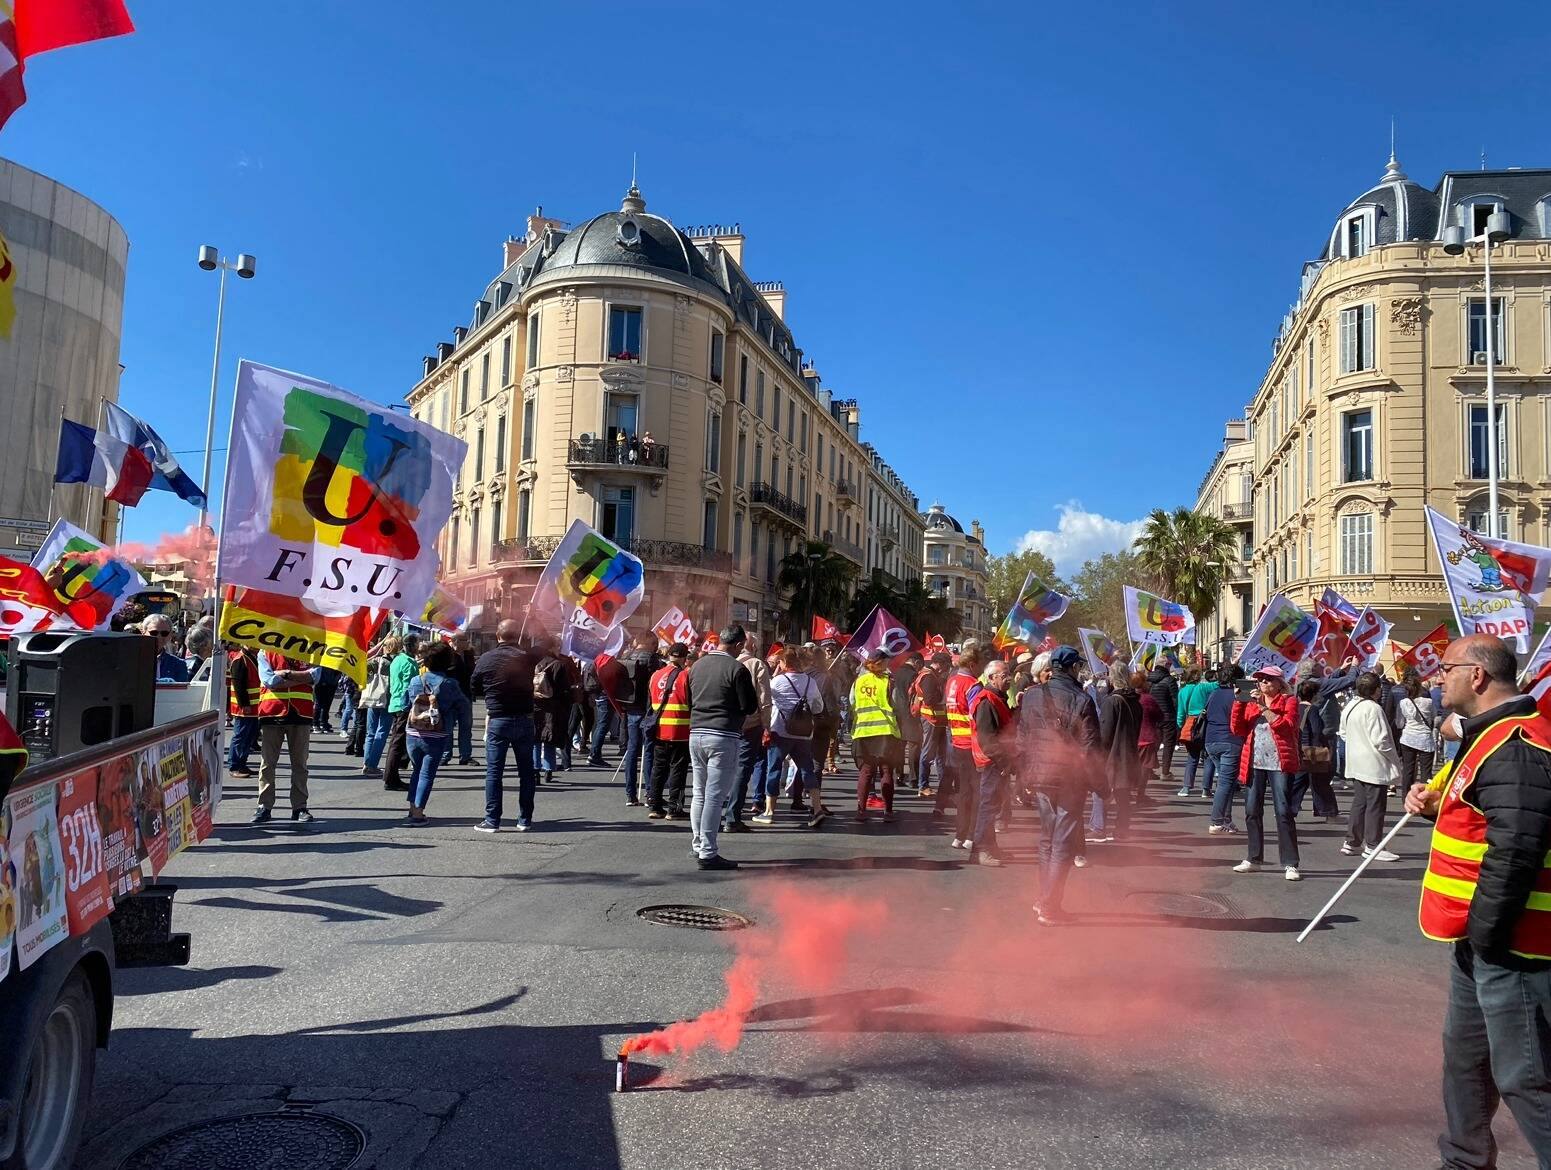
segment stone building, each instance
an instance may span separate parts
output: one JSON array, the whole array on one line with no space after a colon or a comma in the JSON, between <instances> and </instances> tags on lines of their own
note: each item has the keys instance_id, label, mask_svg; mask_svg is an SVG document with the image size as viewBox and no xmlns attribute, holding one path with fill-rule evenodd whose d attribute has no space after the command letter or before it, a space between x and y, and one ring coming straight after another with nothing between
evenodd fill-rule
<instances>
[{"instance_id":1,"label":"stone building","mask_svg":"<svg viewBox=\"0 0 1551 1170\"><path fill-rule=\"evenodd\" d=\"M1485 532L1489 428L1484 395L1488 318L1496 335L1501 532L1513 539L1544 545L1551 541L1551 255L1551 170L1473 170L1446 172L1431 190L1409 179L1392 157L1378 185L1354 199L1335 219L1319 257L1304 265L1299 294L1275 338L1271 366L1248 408L1254 443L1254 598L1257 606L1279 590L1307 609L1328 584L1361 605L1371 603L1397 624L1394 637L1408 643L1449 613L1441 575L1425 526L1424 503ZM1477 237L1499 210L1508 216L1508 238L1492 247L1493 306L1485 305L1482 244L1450 256L1441 242L1450 225Z\"/></svg>"},{"instance_id":2,"label":"stone building","mask_svg":"<svg viewBox=\"0 0 1551 1170\"><path fill-rule=\"evenodd\" d=\"M120 371L119 356L128 243L126 233L113 217L86 197L25 167L0 158L0 227L16 269L14 292L16 315L10 338L0 337L0 467L0 556L28 560L54 518L61 516L99 537L111 533L118 505L106 505L102 489L80 484L53 484L61 416L97 427L103 400L117 401Z\"/></svg>"},{"instance_id":3,"label":"stone building","mask_svg":"<svg viewBox=\"0 0 1551 1170\"><path fill-rule=\"evenodd\" d=\"M1209 615L1198 615L1198 645L1210 661L1228 661L1236 656L1256 616L1251 568L1254 553L1253 522L1254 446L1250 436L1250 423L1240 418L1227 422L1223 442L1199 488L1194 510L1213 515L1234 526L1241 536L1241 553L1229 564L1215 608Z\"/></svg>"},{"instance_id":4,"label":"stone building","mask_svg":"<svg viewBox=\"0 0 1551 1170\"><path fill-rule=\"evenodd\" d=\"M978 520L973 521L969 532L940 504L933 504L921 517L925 530L925 561L923 579L928 592L948 602L961 618L960 638L988 638L1005 615L992 615L989 608L987 567L983 528Z\"/></svg>"},{"instance_id":5,"label":"stone building","mask_svg":"<svg viewBox=\"0 0 1551 1170\"><path fill-rule=\"evenodd\" d=\"M475 304L471 320L424 359L423 377L406 397L415 416L465 439L471 446L455 490L453 516L440 542L444 581L468 602L485 606L485 621L522 612L543 564L573 519L583 520L633 550L647 566L646 597L636 620L648 622L678 604L705 630L735 619L766 638L785 634L786 602L775 588L780 560L809 541L824 541L854 564L859 581L876 570L903 580L920 572L923 540L915 496L860 434L860 407L854 399L836 400L804 357L785 321L787 291L780 282L753 282L743 269L745 238L738 225L681 230L652 211L633 186L619 207L571 228L540 213L529 218L526 235L505 242L502 270Z\"/></svg>"}]
</instances>

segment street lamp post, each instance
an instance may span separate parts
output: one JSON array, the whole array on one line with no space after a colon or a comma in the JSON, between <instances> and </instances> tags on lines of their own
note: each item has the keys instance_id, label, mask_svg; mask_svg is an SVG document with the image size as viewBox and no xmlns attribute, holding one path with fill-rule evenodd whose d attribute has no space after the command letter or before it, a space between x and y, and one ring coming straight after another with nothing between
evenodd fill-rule
<instances>
[{"instance_id":1,"label":"street lamp post","mask_svg":"<svg viewBox=\"0 0 1551 1170\"><path fill-rule=\"evenodd\" d=\"M1501 538L1499 519L1499 437L1495 385L1496 343L1496 316L1492 293L1490 258L1492 245L1510 236L1510 221L1506 211L1496 210L1488 216L1485 231L1478 236L1466 238L1464 226L1452 225L1444 229L1443 246L1445 253L1452 255L1464 254L1466 243L1480 243L1483 247L1485 306L1486 359L1486 378L1488 501L1487 534L1493 538Z\"/></svg>"},{"instance_id":2,"label":"street lamp post","mask_svg":"<svg viewBox=\"0 0 1551 1170\"><path fill-rule=\"evenodd\" d=\"M813 619L816 615L816 571L817 565L823 558L823 552L810 551L806 554L809 565L808 578L808 611L809 619L806 633L799 631L797 639L798 643L807 641L811 636L813 625Z\"/></svg>"},{"instance_id":3,"label":"street lamp post","mask_svg":"<svg viewBox=\"0 0 1551 1170\"><path fill-rule=\"evenodd\" d=\"M224 300L227 271L235 271L242 279L250 279L256 274L256 258L250 254L240 253L235 262L222 258L215 247L203 244L198 251L198 266L205 271L219 271L218 303L208 411L206 441L201 485L206 497L206 505L200 510L199 523L201 531L208 525L208 498L211 488L210 480L224 312Z\"/></svg>"}]
</instances>

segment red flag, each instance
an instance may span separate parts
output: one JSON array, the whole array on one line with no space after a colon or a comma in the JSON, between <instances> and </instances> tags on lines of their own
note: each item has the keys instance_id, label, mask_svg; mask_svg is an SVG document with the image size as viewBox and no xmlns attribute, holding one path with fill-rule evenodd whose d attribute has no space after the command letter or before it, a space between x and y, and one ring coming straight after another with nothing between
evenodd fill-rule
<instances>
[{"instance_id":1,"label":"red flag","mask_svg":"<svg viewBox=\"0 0 1551 1170\"><path fill-rule=\"evenodd\" d=\"M93 629L97 623L97 611L89 600L69 602L58 596L39 570L30 565L0 557L0 637L50 628L57 617L66 617L82 629Z\"/></svg>"},{"instance_id":2,"label":"red flag","mask_svg":"<svg viewBox=\"0 0 1551 1170\"><path fill-rule=\"evenodd\" d=\"M26 100L22 75L29 57L56 49L130 33L134 28L122 0L14 0L14 5L0 0L0 127Z\"/></svg>"},{"instance_id":3,"label":"red flag","mask_svg":"<svg viewBox=\"0 0 1551 1170\"><path fill-rule=\"evenodd\" d=\"M839 640L841 633L838 628L830 621L822 617L815 615L812 620L812 630L811 635L814 641L819 642L834 640Z\"/></svg>"},{"instance_id":4,"label":"red flag","mask_svg":"<svg viewBox=\"0 0 1551 1170\"><path fill-rule=\"evenodd\" d=\"M1422 638L1403 654L1399 655L1396 660L1396 666L1402 668L1409 666L1415 667L1420 678L1424 680L1437 673L1442 656L1451 640L1446 623L1440 623L1435 629Z\"/></svg>"}]
</instances>

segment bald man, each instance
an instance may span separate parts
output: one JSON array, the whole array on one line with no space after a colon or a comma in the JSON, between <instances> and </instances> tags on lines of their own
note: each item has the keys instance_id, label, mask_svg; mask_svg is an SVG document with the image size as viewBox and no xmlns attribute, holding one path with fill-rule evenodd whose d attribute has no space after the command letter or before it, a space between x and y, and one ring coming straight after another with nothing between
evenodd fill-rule
<instances>
[{"instance_id":1,"label":"bald man","mask_svg":"<svg viewBox=\"0 0 1551 1170\"><path fill-rule=\"evenodd\" d=\"M1438 1140L1444 1167L1474 1170L1498 1165L1491 1125L1499 1100L1505 1101L1542 1168L1551 1167L1551 1045L1546 1022L1551 1015L1551 840L1551 721L1538 712L1534 697L1518 693L1516 656L1497 637L1473 634L1450 643L1440 662L1444 703L1461 717L1461 749L1438 785L1414 784L1405 800L1407 811L1436 819L1421 897L1419 925L1428 938L1453 944L1448 1005L1443 1036L1446 1131Z\"/></svg>"},{"instance_id":2,"label":"bald man","mask_svg":"<svg viewBox=\"0 0 1551 1170\"><path fill-rule=\"evenodd\" d=\"M519 816L515 827L526 832L532 825L536 779L533 751L535 733L533 681L535 658L518 645L522 627L513 619L502 620L497 628L497 646L479 657L470 676L473 695L484 699L486 710L486 815L476 829L490 834L500 831L503 806L503 783L506 751L510 748L515 754L519 775Z\"/></svg>"}]
</instances>

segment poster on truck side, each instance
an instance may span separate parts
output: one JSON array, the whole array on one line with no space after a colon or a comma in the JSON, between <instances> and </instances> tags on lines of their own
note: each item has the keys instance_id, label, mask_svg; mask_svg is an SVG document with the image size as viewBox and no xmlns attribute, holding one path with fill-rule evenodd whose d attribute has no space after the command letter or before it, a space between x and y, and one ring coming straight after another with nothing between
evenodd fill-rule
<instances>
[{"instance_id":1,"label":"poster on truck side","mask_svg":"<svg viewBox=\"0 0 1551 1170\"><path fill-rule=\"evenodd\" d=\"M116 899L138 892L142 883L141 866L147 855L141 836L137 804L139 774L137 754L126 754L107 761L98 769L97 812L103 839L103 859L110 895Z\"/></svg>"},{"instance_id":2,"label":"poster on truck side","mask_svg":"<svg viewBox=\"0 0 1551 1170\"><path fill-rule=\"evenodd\" d=\"M154 745L136 752L132 758L136 770L135 797L137 822L144 858L149 864L153 875L160 873L169 856L164 799L158 768L159 747Z\"/></svg>"},{"instance_id":3,"label":"poster on truck side","mask_svg":"<svg viewBox=\"0 0 1551 1170\"><path fill-rule=\"evenodd\" d=\"M218 726L209 726L190 733L186 738L190 802L192 809L196 840L203 841L209 836L213 826L213 818L221 797L221 769Z\"/></svg>"},{"instance_id":4,"label":"poster on truck side","mask_svg":"<svg viewBox=\"0 0 1551 1170\"><path fill-rule=\"evenodd\" d=\"M112 911L113 905L106 873L103 837L97 811L98 769L88 768L59 781L58 823L66 877L66 903L71 936L82 934Z\"/></svg>"},{"instance_id":5,"label":"poster on truck side","mask_svg":"<svg viewBox=\"0 0 1551 1170\"><path fill-rule=\"evenodd\" d=\"M166 858L168 861L197 840L190 791L188 759L185 739L180 737L164 742L158 746L157 773L162 793L166 836Z\"/></svg>"},{"instance_id":6,"label":"poster on truck side","mask_svg":"<svg viewBox=\"0 0 1551 1170\"><path fill-rule=\"evenodd\" d=\"M9 795L0 820L6 839L14 878L17 913L15 940L19 968L25 970L56 944L68 937L69 927L66 900L65 873L56 814L57 784L39 784Z\"/></svg>"}]
</instances>

